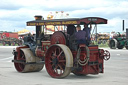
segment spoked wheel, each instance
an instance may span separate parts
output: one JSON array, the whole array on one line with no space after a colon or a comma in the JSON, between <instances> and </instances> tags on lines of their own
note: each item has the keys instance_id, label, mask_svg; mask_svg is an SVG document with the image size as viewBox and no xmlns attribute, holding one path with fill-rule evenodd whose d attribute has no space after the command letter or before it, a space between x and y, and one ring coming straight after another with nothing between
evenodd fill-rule
<instances>
[{"instance_id":1,"label":"spoked wheel","mask_svg":"<svg viewBox=\"0 0 128 85\"><path fill-rule=\"evenodd\" d=\"M116 49L117 47L117 40L115 39L113 39L109 41L109 47L112 49Z\"/></svg>"},{"instance_id":2,"label":"spoked wheel","mask_svg":"<svg viewBox=\"0 0 128 85\"><path fill-rule=\"evenodd\" d=\"M109 60L110 59L110 55L109 51L105 50L103 56L104 56L104 60Z\"/></svg>"},{"instance_id":3,"label":"spoked wheel","mask_svg":"<svg viewBox=\"0 0 128 85\"><path fill-rule=\"evenodd\" d=\"M51 77L58 78L63 78L69 75L71 71L71 67L73 67L73 57L71 52L69 48L65 45L60 44L57 44L53 45L47 50L45 60L45 66L48 73Z\"/></svg>"},{"instance_id":4,"label":"spoked wheel","mask_svg":"<svg viewBox=\"0 0 128 85\"><path fill-rule=\"evenodd\" d=\"M44 65L45 64L34 64L35 63L40 61L42 60L37 57L35 57L29 48L23 48L25 49L21 49L19 53L18 51L18 54L14 56L14 65L17 71L20 72L32 72L41 71ZM33 64L29 64L27 63L31 63L32 61Z\"/></svg>"}]
</instances>

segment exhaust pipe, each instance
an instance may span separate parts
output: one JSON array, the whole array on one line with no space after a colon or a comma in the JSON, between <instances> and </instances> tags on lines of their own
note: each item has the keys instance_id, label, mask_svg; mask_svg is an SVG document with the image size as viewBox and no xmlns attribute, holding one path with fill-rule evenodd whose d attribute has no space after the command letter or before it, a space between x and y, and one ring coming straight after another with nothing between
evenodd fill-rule
<instances>
[{"instance_id":1,"label":"exhaust pipe","mask_svg":"<svg viewBox=\"0 0 128 85\"><path fill-rule=\"evenodd\" d=\"M128 40L128 27L126 30L126 40Z\"/></svg>"},{"instance_id":2,"label":"exhaust pipe","mask_svg":"<svg viewBox=\"0 0 128 85\"><path fill-rule=\"evenodd\" d=\"M123 22L123 26L122 30L124 31L124 19Z\"/></svg>"}]
</instances>

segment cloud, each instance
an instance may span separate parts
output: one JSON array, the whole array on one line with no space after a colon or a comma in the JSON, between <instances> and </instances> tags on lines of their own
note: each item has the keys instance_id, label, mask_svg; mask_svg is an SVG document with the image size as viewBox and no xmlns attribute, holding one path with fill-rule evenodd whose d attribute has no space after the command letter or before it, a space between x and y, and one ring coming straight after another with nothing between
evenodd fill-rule
<instances>
[{"instance_id":1,"label":"cloud","mask_svg":"<svg viewBox=\"0 0 128 85\"><path fill-rule=\"evenodd\" d=\"M20 3L15 3L15 0L1 0L0 3L0 10L15 10L19 9L23 7Z\"/></svg>"},{"instance_id":2,"label":"cloud","mask_svg":"<svg viewBox=\"0 0 128 85\"><path fill-rule=\"evenodd\" d=\"M122 19L126 20L125 24L128 20L128 1L126 0L95 0L97 1L91 0L53 0L1 0L0 7L0 30L4 30L2 29L6 28L6 30L13 30L14 28L18 30L17 31L24 28L27 28L31 30L31 27L27 27L25 26L27 21L29 21L33 20L35 15L42 15L46 20L47 15L51 12L55 13L55 11L64 11L65 13L69 13L69 16L72 17L102 17L108 19L108 24L99 26L99 30L98 31L108 31L117 30L117 29L121 31L120 28L123 26L119 25L122 23ZM127 24L124 26L128 27L128 25ZM34 29L33 27L32 30ZM104 27L104 30L103 29Z\"/></svg>"},{"instance_id":3,"label":"cloud","mask_svg":"<svg viewBox=\"0 0 128 85\"><path fill-rule=\"evenodd\" d=\"M82 18L84 16L95 16L106 17L110 19L115 17L126 18L128 17L128 11L127 6L128 8L128 2L123 2L118 5L117 4L106 6L99 7L95 7L88 9L83 9L75 10L70 14L73 16L79 17L81 14Z\"/></svg>"}]
</instances>

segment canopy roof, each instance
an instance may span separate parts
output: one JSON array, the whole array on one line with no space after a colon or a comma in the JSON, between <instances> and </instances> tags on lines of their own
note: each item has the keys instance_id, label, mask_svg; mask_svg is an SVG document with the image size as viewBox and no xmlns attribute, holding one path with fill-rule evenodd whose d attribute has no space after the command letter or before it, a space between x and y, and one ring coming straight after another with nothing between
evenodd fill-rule
<instances>
[{"instance_id":1,"label":"canopy roof","mask_svg":"<svg viewBox=\"0 0 128 85\"><path fill-rule=\"evenodd\" d=\"M27 26L36 26L49 25L67 25L72 24L73 25L82 24L86 24L84 23L88 24L92 23L90 24L107 24L107 19L102 18L98 17L87 17L85 18L73 18L63 19L59 19L45 20L37 20L29 21L27 22Z\"/></svg>"}]
</instances>

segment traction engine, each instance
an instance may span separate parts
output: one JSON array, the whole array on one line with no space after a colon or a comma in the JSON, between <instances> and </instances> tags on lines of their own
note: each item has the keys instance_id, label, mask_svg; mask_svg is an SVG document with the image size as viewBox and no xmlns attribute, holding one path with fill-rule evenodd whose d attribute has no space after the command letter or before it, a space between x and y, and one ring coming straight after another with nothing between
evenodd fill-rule
<instances>
[{"instance_id":1,"label":"traction engine","mask_svg":"<svg viewBox=\"0 0 128 85\"><path fill-rule=\"evenodd\" d=\"M78 76L90 74L95 74L104 73L104 60L108 60L110 58L110 54L109 51L101 49L98 48L98 45L91 45L87 46L84 44L77 45L74 35L71 35L66 32L58 31L55 32L51 35L45 35L43 31L42 30L42 26L36 24L32 24L39 21L40 22L45 23L45 22L45 20L41 20L42 18L42 16L35 16L36 20L29 23L32 25L35 25L36 27L36 39L34 40L32 36L28 36L24 38L24 46L17 47L16 50L13 50L14 58L14 60L12 60L17 71L20 72L24 73L25 72L30 72L41 71L43 68L45 63L46 70L51 77L56 78L63 78L69 75L71 72ZM50 23L52 20L49 20ZM64 20L60 20L60 22L62 21ZM48 22L48 20L47 20L46 22Z\"/></svg>"},{"instance_id":2,"label":"traction engine","mask_svg":"<svg viewBox=\"0 0 128 85\"><path fill-rule=\"evenodd\" d=\"M109 42L109 47L112 49L117 49L115 48L122 49L125 47L127 50L128 48L128 37L127 39L128 35L128 31L127 33L128 30L126 28L126 35L124 34L121 35L119 32L117 32L113 39L112 38Z\"/></svg>"}]
</instances>

